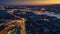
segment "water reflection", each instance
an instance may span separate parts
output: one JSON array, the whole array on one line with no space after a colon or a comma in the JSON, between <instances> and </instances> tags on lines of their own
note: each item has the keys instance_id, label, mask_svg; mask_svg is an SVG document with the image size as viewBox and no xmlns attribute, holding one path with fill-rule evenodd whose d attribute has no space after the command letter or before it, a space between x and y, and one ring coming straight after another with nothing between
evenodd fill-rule
<instances>
[{"instance_id":1,"label":"water reflection","mask_svg":"<svg viewBox=\"0 0 60 34\"><path fill-rule=\"evenodd\" d=\"M45 15L52 17L58 17L56 18L60 19L60 14L51 14L43 12L42 14Z\"/></svg>"}]
</instances>

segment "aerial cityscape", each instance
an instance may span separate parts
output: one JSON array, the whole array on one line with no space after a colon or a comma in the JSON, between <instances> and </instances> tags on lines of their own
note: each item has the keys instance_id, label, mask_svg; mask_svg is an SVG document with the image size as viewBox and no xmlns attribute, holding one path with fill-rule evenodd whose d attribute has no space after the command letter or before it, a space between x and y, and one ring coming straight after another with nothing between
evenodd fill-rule
<instances>
[{"instance_id":1,"label":"aerial cityscape","mask_svg":"<svg viewBox=\"0 0 60 34\"><path fill-rule=\"evenodd\" d=\"M60 1L58 0L0 0L0 34L60 34ZM50 2L49 3L49 1L50 1Z\"/></svg>"}]
</instances>

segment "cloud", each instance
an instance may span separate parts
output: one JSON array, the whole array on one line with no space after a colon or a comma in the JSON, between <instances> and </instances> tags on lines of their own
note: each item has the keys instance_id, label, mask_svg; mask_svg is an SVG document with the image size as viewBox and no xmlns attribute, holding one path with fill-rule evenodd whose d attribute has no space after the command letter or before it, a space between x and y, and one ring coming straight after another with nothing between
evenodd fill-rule
<instances>
[{"instance_id":1,"label":"cloud","mask_svg":"<svg viewBox=\"0 0 60 34\"><path fill-rule=\"evenodd\" d=\"M22 1L24 2L14 2L4 3L7 4L23 4L34 5L40 5L38 4L42 5L46 5L55 4L60 4L60 1L48 1L50 2L44 1L28 1L30 2L26 1Z\"/></svg>"},{"instance_id":2,"label":"cloud","mask_svg":"<svg viewBox=\"0 0 60 34\"><path fill-rule=\"evenodd\" d=\"M45 0L0 0L0 2L16 2L21 1L19 2L24 1L47 1Z\"/></svg>"},{"instance_id":3,"label":"cloud","mask_svg":"<svg viewBox=\"0 0 60 34\"><path fill-rule=\"evenodd\" d=\"M35 5L42 4L40 5L47 4L60 4L60 0L7 0L9 1L6 0L2 1L4 0L0 0L0 2L2 2L4 4L28 4L33 5L37 4Z\"/></svg>"}]
</instances>

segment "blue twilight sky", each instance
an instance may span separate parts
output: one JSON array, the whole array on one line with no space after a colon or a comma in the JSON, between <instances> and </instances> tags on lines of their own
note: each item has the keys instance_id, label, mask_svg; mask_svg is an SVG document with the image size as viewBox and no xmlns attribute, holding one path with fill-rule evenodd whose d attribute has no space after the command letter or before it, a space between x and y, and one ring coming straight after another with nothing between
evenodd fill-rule
<instances>
[{"instance_id":1,"label":"blue twilight sky","mask_svg":"<svg viewBox=\"0 0 60 34\"><path fill-rule=\"evenodd\" d=\"M0 2L18 2L21 1L19 2L26 1L47 1L45 0L0 0Z\"/></svg>"},{"instance_id":2,"label":"blue twilight sky","mask_svg":"<svg viewBox=\"0 0 60 34\"><path fill-rule=\"evenodd\" d=\"M0 0L0 4L60 4L60 0Z\"/></svg>"}]
</instances>

